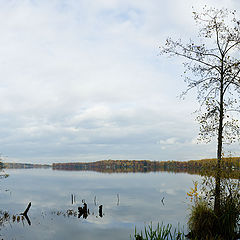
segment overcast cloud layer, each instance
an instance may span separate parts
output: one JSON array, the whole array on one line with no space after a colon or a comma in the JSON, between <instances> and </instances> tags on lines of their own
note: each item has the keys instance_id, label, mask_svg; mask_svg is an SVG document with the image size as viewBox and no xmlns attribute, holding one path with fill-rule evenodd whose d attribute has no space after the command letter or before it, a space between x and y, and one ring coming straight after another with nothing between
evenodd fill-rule
<instances>
[{"instance_id":1,"label":"overcast cloud layer","mask_svg":"<svg viewBox=\"0 0 240 240\"><path fill-rule=\"evenodd\" d=\"M226 7L240 11L240 0L145 0L4 0L0 0L0 77L0 151L9 157L5 161L49 163L63 161L90 161L104 159L187 160L215 156L215 145L196 144L198 129L192 113L197 107L194 92L184 101L180 101L177 97L185 87L181 74L183 69L180 59L170 59L158 55L158 48L168 36L187 38L193 37L196 31L192 16L192 5L198 10L206 4L215 7ZM238 145L233 145L233 153L238 154Z\"/></svg>"}]
</instances>

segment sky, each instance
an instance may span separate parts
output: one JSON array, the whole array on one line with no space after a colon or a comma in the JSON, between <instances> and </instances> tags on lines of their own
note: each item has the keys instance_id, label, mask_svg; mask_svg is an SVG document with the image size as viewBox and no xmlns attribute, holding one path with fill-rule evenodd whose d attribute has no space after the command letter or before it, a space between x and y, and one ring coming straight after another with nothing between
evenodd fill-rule
<instances>
[{"instance_id":1,"label":"sky","mask_svg":"<svg viewBox=\"0 0 240 240\"><path fill-rule=\"evenodd\" d=\"M181 75L184 70L182 64L183 60L159 55L159 48L168 36L187 40L196 36L197 28L193 20L192 7L198 11L205 5L220 8L225 7L240 11L240 0L234 0L78 0L0 0L0 146L0 151L4 160L8 162L22 162L41 163L91 161L111 159L186 160L216 157L216 143L205 144L197 142L199 127L195 120L196 116L192 113L199 107L194 92L190 93L184 101L178 97L187 87ZM225 149L234 155L239 155L239 144L235 144Z\"/></svg>"}]
</instances>

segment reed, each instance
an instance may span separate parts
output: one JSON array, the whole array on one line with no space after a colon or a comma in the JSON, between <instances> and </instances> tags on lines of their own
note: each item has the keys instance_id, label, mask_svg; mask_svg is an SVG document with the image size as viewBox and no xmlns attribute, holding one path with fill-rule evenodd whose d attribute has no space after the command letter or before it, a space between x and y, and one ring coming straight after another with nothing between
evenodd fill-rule
<instances>
[{"instance_id":1,"label":"reed","mask_svg":"<svg viewBox=\"0 0 240 240\"><path fill-rule=\"evenodd\" d=\"M135 227L135 231L134 238L129 237L131 238L129 239L142 240L182 240L186 239L184 233L180 232L179 229L173 229L171 224L164 225L163 223L157 225L155 229L152 224L151 222L149 225L144 227L144 231L140 231L142 232L138 233Z\"/></svg>"}]
</instances>

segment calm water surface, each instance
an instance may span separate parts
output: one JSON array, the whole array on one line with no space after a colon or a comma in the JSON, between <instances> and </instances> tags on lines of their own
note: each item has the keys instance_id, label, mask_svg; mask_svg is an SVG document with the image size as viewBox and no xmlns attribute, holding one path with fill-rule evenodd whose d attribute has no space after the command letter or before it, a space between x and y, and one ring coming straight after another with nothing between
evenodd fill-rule
<instances>
[{"instance_id":1,"label":"calm water surface","mask_svg":"<svg viewBox=\"0 0 240 240\"><path fill-rule=\"evenodd\" d=\"M164 172L144 173L120 173L112 174L92 172L76 171L55 171L51 169L20 169L16 170L7 170L9 177L1 180L0 199L1 209L9 212L11 219L3 224L0 229L1 239L7 239L42 240L46 239L57 240L74 239L82 239L86 240L97 239L111 240L130 239L130 234L133 235L135 227L140 230L144 224L162 222L182 226L186 223L188 211L190 207L186 194L193 185L192 180L200 180L199 176L182 173L177 174ZM18 222L12 221L12 216L23 212L30 201L32 204L28 214L31 224L30 226L26 220ZM78 216L78 207L83 207L83 202L87 203L89 213L85 219L83 216ZM102 205L102 217L99 211L99 205Z\"/></svg>"}]
</instances>

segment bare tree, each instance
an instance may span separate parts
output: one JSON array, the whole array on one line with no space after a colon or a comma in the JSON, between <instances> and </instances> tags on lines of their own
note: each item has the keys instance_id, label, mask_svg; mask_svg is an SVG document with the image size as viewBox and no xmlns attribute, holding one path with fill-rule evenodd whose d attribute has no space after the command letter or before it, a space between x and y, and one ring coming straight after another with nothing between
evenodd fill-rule
<instances>
[{"instance_id":1,"label":"bare tree","mask_svg":"<svg viewBox=\"0 0 240 240\"><path fill-rule=\"evenodd\" d=\"M182 94L186 94L190 89L197 89L197 98L200 104L199 113L197 119L200 124L199 136L201 140L210 141L216 137L217 139L217 165L214 210L218 214L220 210L220 173L223 149L223 143L231 143L237 140L240 132L238 122L236 118L236 114L240 110L239 106L240 84L240 62L239 58L240 42L240 22L236 17L236 11L231 11L227 9L223 9L209 8L205 7L201 13L193 12L194 18L199 27L199 33L197 37L197 41L191 40L187 43L183 43L181 39L176 41L167 37L165 45L160 47L160 53L169 55L183 57L186 61L183 63L185 68L185 80L187 84L187 90Z\"/></svg>"}]
</instances>

